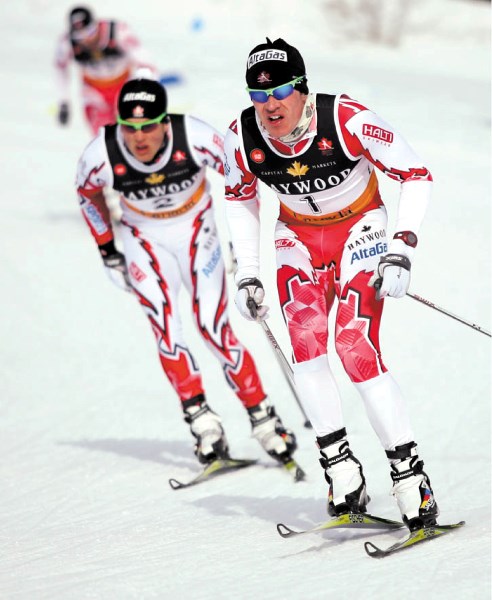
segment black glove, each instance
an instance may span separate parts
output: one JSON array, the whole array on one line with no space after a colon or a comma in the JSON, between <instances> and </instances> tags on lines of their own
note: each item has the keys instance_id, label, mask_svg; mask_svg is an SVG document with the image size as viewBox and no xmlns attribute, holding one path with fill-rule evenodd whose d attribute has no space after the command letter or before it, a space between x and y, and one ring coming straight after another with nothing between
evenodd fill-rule
<instances>
[{"instance_id":1,"label":"black glove","mask_svg":"<svg viewBox=\"0 0 492 600\"><path fill-rule=\"evenodd\" d=\"M99 248L106 272L111 281L118 287L126 291L131 291L132 289L124 255L116 249L113 241L112 241L99 247Z\"/></svg>"},{"instance_id":2,"label":"black glove","mask_svg":"<svg viewBox=\"0 0 492 600\"><path fill-rule=\"evenodd\" d=\"M70 113L68 104L66 102L62 102L59 106L58 116L58 120L61 125L67 125L69 120Z\"/></svg>"}]
</instances>

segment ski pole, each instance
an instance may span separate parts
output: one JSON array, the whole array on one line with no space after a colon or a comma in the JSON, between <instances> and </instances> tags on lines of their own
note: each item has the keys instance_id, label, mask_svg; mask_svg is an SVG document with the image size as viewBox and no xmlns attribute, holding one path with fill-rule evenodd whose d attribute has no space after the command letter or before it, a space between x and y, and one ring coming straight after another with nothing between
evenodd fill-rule
<instances>
[{"instance_id":1,"label":"ski pole","mask_svg":"<svg viewBox=\"0 0 492 600\"><path fill-rule=\"evenodd\" d=\"M262 320L259 322L262 327L271 346L275 353L279 365L289 385L293 395L305 420L304 426L307 428L313 428L303 407L295 386L293 369L287 360L276 339L266 321ZM256 304L252 298L248 298L247 305L253 315L256 315Z\"/></svg>"},{"instance_id":2,"label":"ski pole","mask_svg":"<svg viewBox=\"0 0 492 600\"><path fill-rule=\"evenodd\" d=\"M268 324L263 319L260 323L270 344L274 351L279 365L288 383L295 400L305 420L304 425L307 428L312 428L312 426L300 400L294 381L294 374L291 366L282 351ZM234 275L237 270L237 261L232 243L229 241L229 247L231 263L231 271ZM247 305L252 315L256 316L257 307L252 297L247 300Z\"/></svg>"},{"instance_id":3,"label":"ski pole","mask_svg":"<svg viewBox=\"0 0 492 600\"><path fill-rule=\"evenodd\" d=\"M432 302L418 295L407 292L406 295L421 303L450 317L480 332L489 337L492 337L490 332L483 328L454 314L448 311L443 308L436 305Z\"/></svg>"},{"instance_id":4,"label":"ski pole","mask_svg":"<svg viewBox=\"0 0 492 600\"><path fill-rule=\"evenodd\" d=\"M274 350L279 364L291 389L293 395L305 419L304 427L309 428L313 428L306 414L299 397L295 386L293 370L291 366L288 362L279 345L267 323L265 321L261 321L260 323L271 345Z\"/></svg>"}]
</instances>

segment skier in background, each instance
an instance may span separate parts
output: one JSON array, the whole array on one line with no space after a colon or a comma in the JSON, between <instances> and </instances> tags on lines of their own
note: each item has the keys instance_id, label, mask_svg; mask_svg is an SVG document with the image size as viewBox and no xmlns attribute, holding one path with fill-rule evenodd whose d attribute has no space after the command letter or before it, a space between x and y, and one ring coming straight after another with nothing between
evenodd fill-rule
<instances>
[{"instance_id":1,"label":"skier in background","mask_svg":"<svg viewBox=\"0 0 492 600\"><path fill-rule=\"evenodd\" d=\"M155 336L162 367L179 398L185 419L196 439L195 452L201 463L229 457L228 444L220 418L210 407L206 399L199 367L184 338L178 306L178 295L182 284L190 294L192 315L205 344L221 363L225 379L245 407L252 425L252 433L267 453L283 465L291 463L296 441L293 432L285 428L268 401L251 355L234 334L228 319L225 272L206 172L208 166L223 175L223 136L209 125L191 116L167 113L167 95L162 85L155 80L143 78L127 81L119 94L117 123L104 127L83 152L78 165L77 192L83 215L97 244L106 272L115 284L135 295L148 318ZM120 193L123 216L120 231L124 252L117 250L103 188L115 190Z\"/></svg>"},{"instance_id":2,"label":"skier in background","mask_svg":"<svg viewBox=\"0 0 492 600\"><path fill-rule=\"evenodd\" d=\"M81 6L72 9L69 14L68 23L69 27L68 32L62 35L57 46L55 56L55 66L58 95L57 120L63 127L69 123L70 115L70 67L73 62L78 66L81 78L81 99L86 120L93 134L103 125L116 122L116 100L123 85L140 68L148 68L155 75L155 69L148 55L135 35L124 22L112 20L97 20L88 8Z\"/></svg>"},{"instance_id":3,"label":"skier in background","mask_svg":"<svg viewBox=\"0 0 492 600\"><path fill-rule=\"evenodd\" d=\"M379 332L385 296L400 298L407 293L419 229L431 195L432 177L424 163L395 129L359 102L344 95L310 94L304 62L298 50L281 39L256 46L248 56L246 78L252 104L231 125L225 139L226 213L238 265L236 305L246 320L264 319L269 309L263 304L264 290L260 280L258 180L262 181L277 194L281 206L275 232L278 296L293 348L295 383L314 430L328 487L328 513L334 517L348 512L366 512L368 499L362 466L349 447L339 392L327 358L328 316L336 298L335 348L348 375L362 397L368 417L388 457L393 484L392 489L405 523L412 530L435 524L439 512L429 480L419 456L402 392L382 361ZM387 212L380 198L375 168L402 185L394 236L387 238Z\"/></svg>"}]
</instances>

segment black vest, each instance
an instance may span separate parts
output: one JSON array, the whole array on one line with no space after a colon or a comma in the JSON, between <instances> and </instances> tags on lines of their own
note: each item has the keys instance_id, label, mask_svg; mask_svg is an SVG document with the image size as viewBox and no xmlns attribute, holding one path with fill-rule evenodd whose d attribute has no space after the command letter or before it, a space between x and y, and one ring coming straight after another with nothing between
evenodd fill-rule
<instances>
[{"instance_id":1,"label":"black vest","mask_svg":"<svg viewBox=\"0 0 492 600\"><path fill-rule=\"evenodd\" d=\"M171 119L173 139L170 158L165 166L151 173L145 173L133 168L126 160L118 145L116 138L116 125L105 126L105 142L114 177L113 188L125 196L133 200L153 198L164 198L183 191L191 187L195 179L195 175L200 171L201 167L193 160L185 131L184 115L169 115ZM167 204L164 199L161 205L155 205L155 208L166 208Z\"/></svg>"},{"instance_id":2,"label":"black vest","mask_svg":"<svg viewBox=\"0 0 492 600\"><path fill-rule=\"evenodd\" d=\"M82 64L95 64L107 58L120 56L124 53L118 47L115 38L115 31L116 23L112 20L109 25L109 37L107 45L103 48L98 48L91 50L86 48L73 39L70 39L72 46L75 61Z\"/></svg>"},{"instance_id":3,"label":"black vest","mask_svg":"<svg viewBox=\"0 0 492 600\"><path fill-rule=\"evenodd\" d=\"M241 114L242 133L249 170L268 186L283 194L296 195L304 193L309 185L310 191L320 191L334 187L343 181L355 167L360 159L352 160L347 157L341 145L335 125L334 110L335 95L318 94L316 98L317 118L317 134L307 150L298 156L281 156L273 152L265 141L257 125L254 106L247 109Z\"/></svg>"}]
</instances>

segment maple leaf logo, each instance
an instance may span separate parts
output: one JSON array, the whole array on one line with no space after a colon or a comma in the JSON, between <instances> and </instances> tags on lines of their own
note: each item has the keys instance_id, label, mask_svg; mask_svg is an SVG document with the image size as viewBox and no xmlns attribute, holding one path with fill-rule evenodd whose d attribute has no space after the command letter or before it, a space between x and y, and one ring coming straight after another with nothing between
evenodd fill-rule
<instances>
[{"instance_id":1,"label":"maple leaf logo","mask_svg":"<svg viewBox=\"0 0 492 600\"><path fill-rule=\"evenodd\" d=\"M162 182L165 178L165 176L161 174L153 173L150 176L145 179L145 182L149 183L151 185L158 184Z\"/></svg>"},{"instance_id":2,"label":"maple leaf logo","mask_svg":"<svg viewBox=\"0 0 492 600\"><path fill-rule=\"evenodd\" d=\"M293 176L301 177L301 176L306 174L309 169L310 168L306 165L301 165L301 163L295 160L291 167L287 169L287 173L288 173Z\"/></svg>"}]
</instances>

